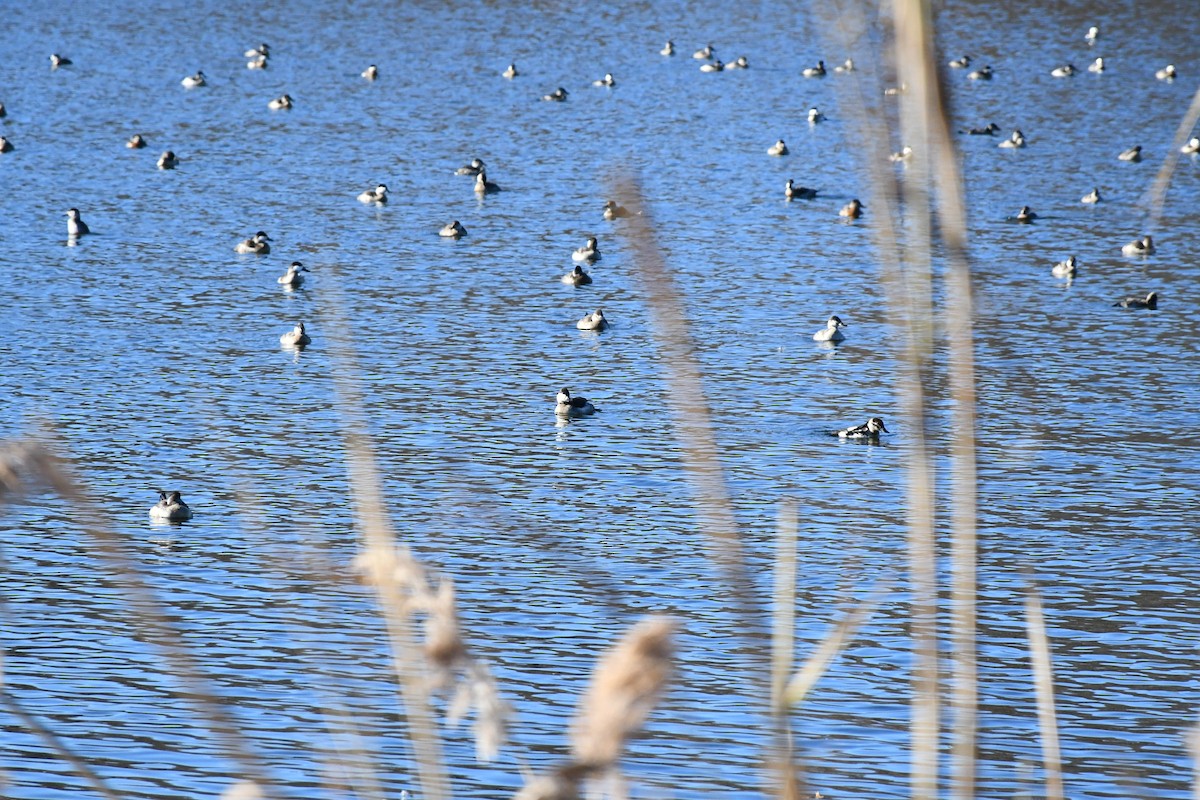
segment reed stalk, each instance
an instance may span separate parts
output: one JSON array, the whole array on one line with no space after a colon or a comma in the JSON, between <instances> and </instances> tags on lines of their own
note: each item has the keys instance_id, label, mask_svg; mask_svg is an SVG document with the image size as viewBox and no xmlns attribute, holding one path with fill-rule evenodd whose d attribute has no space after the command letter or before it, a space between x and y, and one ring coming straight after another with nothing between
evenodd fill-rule
<instances>
[{"instance_id":1,"label":"reed stalk","mask_svg":"<svg viewBox=\"0 0 1200 800\"><path fill-rule=\"evenodd\" d=\"M1031 582L1026 594L1026 623L1036 700L1045 779L1045 800L1063 800L1063 781L1061 757L1059 744L1050 649L1040 592Z\"/></svg>"}]
</instances>

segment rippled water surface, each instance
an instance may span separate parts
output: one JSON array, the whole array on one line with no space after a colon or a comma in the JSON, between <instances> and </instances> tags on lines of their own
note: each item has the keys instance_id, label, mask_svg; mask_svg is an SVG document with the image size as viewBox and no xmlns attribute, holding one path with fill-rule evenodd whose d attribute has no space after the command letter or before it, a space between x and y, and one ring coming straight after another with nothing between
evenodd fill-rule
<instances>
[{"instance_id":1,"label":"rippled water surface","mask_svg":"<svg viewBox=\"0 0 1200 800\"><path fill-rule=\"evenodd\" d=\"M638 615L667 612L680 622L678 679L624 762L641 797L751 796L759 792L766 734L761 673L770 623L747 632L733 614L734 591L705 556L646 300L619 223L600 218L614 170L631 167L641 177L660 242L683 295L758 598L768 598L777 502L796 497L800 516L797 658L808 656L851 595L898 571L904 559L904 457L914 441L897 408L895 342L879 280L871 139L858 110L893 112L877 63L887 44L876 29L810 4L539 4L287 2L235 9L203 2L89 5L48 2L9 7L0 37L0 131L16 148L0 156L0 398L0 432L14 436L47 419L218 694L289 797L348 796L358 752L370 751L386 797L419 788L380 618L352 575L358 545L334 389L336 319L347 321L392 523L423 561L455 578L463 627L518 713L512 744L493 765L477 765L469 728L445 730L446 758L457 796L502 797L520 785L520 762L541 770L565 755L565 729L598 653ZM1185 155L1175 168L1163 217L1152 230L1141 198L1167 155L1200 73L1200 18L1189 1L1040 6L952 2L939 11L940 48L996 68L990 83L948 71L954 125L1022 128L1030 146L1002 151L994 138L960 136L979 317L981 796L1041 795L1041 760L1022 613L1026 565L1044 586L1069 797L1187 797L1191 770L1183 741L1200 701L1196 543L1200 163ZM216 797L238 774L223 745L192 711L186 690L132 624L123 583L103 566L78 514L51 495L31 494L3 515L5 690L127 798ZM908 796L909 599L904 575L793 719L813 788L834 799ZM83 780L9 709L0 712L3 796L24 799L79 796ZM197 516L182 527L151 527L146 512L158 487L181 489ZM587 288L563 286L572 251L595 234L604 253ZM553 395L564 384L602 408L596 417L556 426ZM875 446L835 440L826 432L880 414L894 433ZM479 200L454 169L478 155L504 191ZM703 75L690 52L711 41L725 62L746 54L751 69ZM810 338L832 312L849 324L844 345L825 350ZM269 256L234 255L233 244L262 228L275 240ZM303 319L314 341L302 354L280 349L277 337ZM859 72L805 81L802 67L850 58ZM313 270L302 290L285 291L274 280L296 258ZM574 320L600 306L614 325L603 335L576 331ZM269 70L249 71L239 53L265 40L273 47ZM1082 69L1100 54L1108 71L1055 80L1049 70L1068 60ZM63 212L77 206L95 234L69 244ZM1156 290L1157 312L1115 310L1115 299ZM1075 253L1082 267L1072 284L1051 278L1050 265ZM382 181L392 192L384 209L358 204L356 194ZM1159 254L1124 258L1121 245L1149 231ZM818 200L784 202L786 178L820 189ZM868 202L859 222L836 215L853 196ZM452 218L470 231L458 242L435 235ZM1008 219L1025 203L1042 216L1030 226ZM200 68L210 85L187 91L179 80ZM153 166L166 148L183 160L173 172ZM946 394L942 343L931 391ZM953 437L940 417L934 445L942 455ZM1140 165L1115 159L1134 143L1145 147ZM266 102L287 92L296 108L270 112ZM782 136L792 154L771 159L765 149ZM571 94L564 104L537 100L560 85ZM1107 200L1092 208L1078 200L1095 185ZM1153 78L1169 62L1182 77L1171 84ZM829 120L809 127L804 114L815 104ZM140 152L122 146L136 132L151 144ZM75 62L51 71L51 51ZM611 71L616 87L590 85Z\"/></svg>"}]
</instances>

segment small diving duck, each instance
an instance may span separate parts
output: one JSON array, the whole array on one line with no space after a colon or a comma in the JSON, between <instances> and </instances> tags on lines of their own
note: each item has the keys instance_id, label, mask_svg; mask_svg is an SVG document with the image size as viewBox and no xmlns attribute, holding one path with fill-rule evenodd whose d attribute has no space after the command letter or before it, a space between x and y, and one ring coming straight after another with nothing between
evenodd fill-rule
<instances>
[{"instance_id":1,"label":"small diving duck","mask_svg":"<svg viewBox=\"0 0 1200 800\"><path fill-rule=\"evenodd\" d=\"M1085 40L1089 46L1095 44L1100 34L1098 26L1091 26L1085 35Z\"/></svg>"},{"instance_id":2,"label":"small diving duck","mask_svg":"<svg viewBox=\"0 0 1200 800\"><path fill-rule=\"evenodd\" d=\"M1118 160L1136 163L1140 162L1142 159L1142 147L1137 145L1121 152L1118 156Z\"/></svg>"},{"instance_id":3,"label":"small diving duck","mask_svg":"<svg viewBox=\"0 0 1200 800\"><path fill-rule=\"evenodd\" d=\"M748 69L748 59L744 56L739 56L736 60L726 65L725 69Z\"/></svg>"},{"instance_id":4,"label":"small diving duck","mask_svg":"<svg viewBox=\"0 0 1200 800\"><path fill-rule=\"evenodd\" d=\"M126 147L132 149L141 149L146 147L147 143L140 134L134 134L126 143Z\"/></svg>"},{"instance_id":5,"label":"small diving duck","mask_svg":"<svg viewBox=\"0 0 1200 800\"><path fill-rule=\"evenodd\" d=\"M561 281L562 283L578 287L591 284L592 280L588 274L583 270L581 266L576 265L572 271L562 276Z\"/></svg>"},{"instance_id":6,"label":"small diving duck","mask_svg":"<svg viewBox=\"0 0 1200 800\"><path fill-rule=\"evenodd\" d=\"M153 519L160 521L180 522L192 519L193 513L187 504L182 500L180 491L169 492L158 490L159 500L149 511L149 516Z\"/></svg>"},{"instance_id":7,"label":"small diving duck","mask_svg":"<svg viewBox=\"0 0 1200 800\"><path fill-rule=\"evenodd\" d=\"M992 136L999 132L1000 127L993 122L984 127L973 127L966 130L965 133L969 135L979 135Z\"/></svg>"},{"instance_id":8,"label":"small diving duck","mask_svg":"<svg viewBox=\"0 0 1200 800\"><path fill-rule=\"evenodd\" d=\"M1155 310L1157 307L1157 292L1150 292L1144 299L1136 296L1127 297L1113 304L1114 307L1119 307L1127 309L1144 309Z\"/></svg>"},{"instance_id":9,"label":"small diving duck","mask_svg":"<svg viewBox=\"0 0 1200 800\"><path fill-rule=\"evenodd\" d=\"M381 183L373 189L366 190L358 195L357 199L364 204L373 204L382 205L387 203L388 199L387 197L388 189L386 185Z\"/></svg>"},{"instance_id":10,"label":"small diving duck","mask_svg":"<svg viewBox=\"0 0 1200 800\"><path fill-rule=\"evenodd\" d=\"M967 78L971 80L992 80L993 76L993 69L989 66L985 66L981 68L968 73Z\"/></svg>"},{"instance_id":11,"label":"small diving duck","mask_svg":"<svg viewBox=\"0 0 1200 800\"><path fill-rule=\"evenodd\" d=\"M235 247L235 252L241 254L255 254L264 255L270 253L270 238L266 232L260 230L251 237L240 242Z\"/></svg>"},{"instance_id":12,"label":"small diving duck","mask_svg":"<svg viewBox=\"0 0 1200 800\"><path fill-rule=\"evenodd\" d=\"M378 76L378 68L376 64L371 64L364 70L360 74L361 77L367 80L372 81L376 80Z\"/></svg>"},{"instance_id":13,"label":"small diving duck","mask_svg":"<svg viewBox=\"0 0 1200 800\"><path fill-rule=\"evenodd\" d=\"M789 199L815 199L817 195L817 190L802 186L796 186L793 179L788 179L785 185L785 198Z\"/></svg>"},{"instance_id":14,"label":"small diving duck","mask_svg":"<svg viewBox=\"0 0 1200 800\"><path fill-rule=\"evenodd\" d=\"M558 102L562 102L566 100L568 96L568 92L564 88L560 87L549 94L542 96L542 101Z\"/></svg>"},{"instance_id":15,"label":"small diving duck","mask_svg":"<svg viewBox=\"0 0 1200 800\"><path fill-rule=\"evenodd\" d=\"M912 146L904 145L900 151L893 153L889 155L889 161L896 163L901 163L910 161L913 154Z\"/></svg>"},{"instance_id":16,"label":"small diving duck","mask_svg":"<svg viewBox=\"0 0 1200 800\"><path fill-rule=\"evenodd\" d=\"M841 74L849 73L855 71L855 66L852 59L846 59L842 64L835 67L833 72Z\"/></svg>"},{"instance_id":17,"label":"small diving duck","mask_svg":"<svg viewBox=\"0 0 1200 800\"><path fill-rule=\"evenodd\" d=\"M710 73L724 71L725 67L723 63L718 59L711 61L713 62L702 64L699 71Z\"/></svg>"},{"instance_id":18,"label":"small diving duck","mask_svg":"<svg viewBox=\"0 0 1200 800\"><path fill-rule=\"evenodd\" d=\"M601 258L601 254L598 248L598 242L596 237L589 237L584 246L576 249L572 253L572 260L576 262L591 264L597 261Z\"/></svg>"},{"instance_id":19,"label":"small diving duck","mask_svg":"<svg viewBox=\"0 0 1200 800\"><path fill-rule=\"evenodd\" d=\"M615 87L615 79L611 73L605 73L604 77L593 81L593 86L602 87Z\"/></svg>"},{"instance_id":20,"label":"small diving duck","mask_svg":"<svg viewBox=\"0 0 1200 800\"><path fill-rule=\"evenodd\" d=\"M1014 217L1015 221L1022 223L1029 223L1038 218L1037 214L1031 210L1030 206L1023 205Z\"/></svg>"},{"instance_id":21,"label":"small diving duck","mask_svg":"<svg viewBox=\"0 0 1200 800\"><path fill-rule=\"evenodd\" d=\"M82 221L78 208L71 208L65 213L68 218L67 224L69 237L74 238L90 233L90 229L86 223Z\"/></svg>"},{"instance_id":22,"label":"small diving duck","mask_svg":"<svg viewBox=\"0 0 1200 800\"><path fill-rule=\"evenodd\" d=\"M1026 145L1026 140L1023 134L1019 129L1015 129L1012 133L1009 138L1001 142L997 147L1004 148L1013 148L1011 149L1024 148Z\"/></svg>"},{"instance_id":23,"label":"small diving duck","mask_svg":"<svg viewBox=\"0 0 1200 800\"><path fill-rule=\"evenodd\" d=\"M826 118L824 114L818 110L816 106L810 108L807 115L807 119L810 124L816 124L825 120Z\"/></svg>"},{"instance_id":24,"label":"small diving duck","mask_svg":"<svg viewBox=\"0 0 1200 800\"><path fill-rule=\"evenodd\" d=\"M672 40L667 40L663 48L659 50L660 55L667 56L673 56L675 53L675 47Z\"/></svg>"},{"instance_id":25,"label":"small diving duck","mask_svg":"<svg viewBox=\"0 0 1200 800\"><path fill-rule=\"evenodd\" d=\"M277 279L277 283L281 285L293 288L301 286L304 281L304 277L301 273L309 271L300 261L293 261L289 266L285 274Z\"/></svg>"},{"instance_id":26,"label":"small diving duck","mask_svg":"<svg viewBox=\"0 0 1200 800\"><path fill-rule=\"evenodd\" d=\"M808 78L815 78L824 77L826 74L826 68L823 60L819 60L815 66L806 68L802 70L802 76Z\"/></svg>"},{"instance_id":27,"label":"small diving duck","mask_svg":"<svg viewBox=\"0 0 1200 800\"><path fill-rule=\"evenodd\" d=\"M555 413L559 416L571 418L575 418L592 415L597 410L591 402L582 397L572 397L568 388L564 387L557 395Z\"/></svg>"},{"instance_id":28,"label":"small diving duck","mask_svg":"<svg viewBox=\"0 0 1200 800\"><path fill-rule=\"evenodd\" d=\"M576 324L577 329L581 330L598 331L604 331L610 326L601 309L597 309L594 313L585 315Z\"/></svg>"},{"instance_id":29,"label":"small diving duck","mask_svg":"<svg viewBox=\"0 0 1200 800\"><path fill-rule=\"evenodd\" d=\"M255 69L260 70L268 68L269 64L268 57L261 55L249 59L246 63L246 67L253 70Z\"/></svg>"},{"instance_id":30,"label":"small diving duck","mask_svg":"<svg viewBox=\"0 0 1200 800\"><path fill-rule=\"evenodd\" d=\"M73 63L70 59L62 56L56 53L52 53L49 58L53 70L61 66L69 65Z\"/></svg>"},{"instance_id":31,"label":"small diving duck","mask_svg":"<svg viewBox=\"0 0 1200 800\"><path fill-rule=\"evenodd\" d=\"M0 136L0 153L5 153L10 152L15 149L13 143L3 136Z\"/></svg>"},{"instance_id":32,"label":"small diving duck","mask_svg":"<svg viewBox=\"0 0 1200 800\"><path fill-rule=\"evenodd\" d=\"M837 431L833 434L842 438L878 440L880 432L891 432L887 430L882 419L878 417L872 417L866 423Z\"/></svg>"},{"instance_id":33,"label":"small diving duck","mask_svg":"<svg viewBox=\"0 0 1200 800\"><path fill-rule=\"evenodd\" d=\"M292 330L284 334L280 338L280 345L287 348L302 348L311 343L311 337L306 334L305 327L303 322L298 322Z\"/></svg>"},{"instance_id":34,"label":"small diving duck","mask_svg":"<svg viewBox=\"0 0 1200 800\"><path fill-rule=\"evenodd\" d=\"M1087 68L1089 72L1096 74L1103 73L1105 69L1105 65L1103 57L1097 57Z\"/></svg>"},{"instance_id":35,"label":"small diving duck","mask_svg":"<svg viewBox=\"0 0 1200 800\"><path fill-rule=\"evenodd\" d=\"M1102 201L1102 198L1097 186L1092 191L1082 197L1081 198L1080 202L1084 204L1096 204Z\"/></svg>"},{"instance_id":36,"label":"small diving duck","mask_svg":"<svg viewBox=\"0 0 1200 800\"><path fill-rule=\"evenodd\" d=\"M186 77L181 80L181 84L187 88L191 88L202 87L207 85L206 77L202 71L198 71L194 74Z\"/></svg>"},{"instance_id":37,"label":"small diving duck","mask_svg":"<svg viewBox=\"0 0 1200 800\"><path fill-rule=\"evenodd\" d=\"M280 97L269 101L268 107L273 110L288 110L292 109L294 104L292 99L289 94L285 94Z\"/></svg>"},{"instance_id":38,"label":"small diving duck","mask_svg":"<svg viewBox=\"0 0 1200 800\"><path fill-rule=\"evenodd\" d=\"M1070 63L1054 68L1051 72L1052 77L1070 77L1075 75L1080 71Z\"/></svg>"},{"instance_id":39,"label":"small diving duck","mask_svg":"<svg viewBox=\"0 0 1200 800\"><path fill-rule=\"evenodd\" d=\"M1156 78L1165 81L1173 81L1177 76L1177 72L1175 66L1172 64L1168 64L1167 66L1156 71Z\"/></svg>"},{"instance_id":40,"label":"small diving duck","mask_svg":"<svg viewBox=\"0 0 1200 800\"><path fill-rule=\"evenodd\" d=\"M839 212L839 216L856 219L861 217L865 206L857 199L853 199L850 203L841 208Z\"/></svg>"},{"instance_id":41,"label":"small diving duck","mask_svg":"<svg viewBox=\"0 0 1200 800\"><path fill-rule=\"evenodd\" d=\"M786 155L790 152L783 139L779 139L775 144L768 148L767 154L771 156L782 156Z\"/></svg>"},{"instance_id":42,"label":"small diving duck","mask_svg":"<svg viewBox=\"0 0 1200 800\"><path fill-rule=\"evenodd\" d=\"M971 59L969 55L964 55L959 58L948 61L948 67L957 69L966 68L970 67Z\"/></svg>"},{"instance_id":43,"label":"small diving duck","mask_svg":"<svg viewBox=\"0 0 1200 800\"><path fill-rule=\"evenodd\" d=\"M486 169L484 162L478 158L473 158L470 163L461 167L456 170L455 174L467 176L475 176Z\"/></svg>"},{"instance_id":44,"label":"small diving duck","mask_svg":"<svg viewBox=\"0 0 1200 800\"><path fill-rule=\"evenodd\" d=\"M456 239L467 234L465 227L456 219L450 223L442 227L439 231L439 236L447 238L452 238Z\"/></svg>"},{"instance_id":45,"label":"small diving duck","mask_svg":"<svg viewBox=\"0 0 1200 800\"><path fill-rule=\"evenodd\" d=\"M1075 277L1077 273L1077 260L1075 256L1071 256L1067 260L1059 262L1053 266L1051 272L1053 277L1070 279Z\"/></svg>"},{"instance_id":46,"label":"small diving duck","mask_svg":"<svg viewBox=\"0 0 1200 800\"><path fill-rule=\"evenodd\" d=\"M1135 240L1123 246L1122 251L1123 255L1134 256L1149 255L1155 253L1155 248L1151 236L1145 235L1141 239Z\"/></svg>"},{"instance_id":47,"label":"small diving duck","mask_svg":"<svg viewBox=\"0 0 1200 800\"><path fill-rule=\"evenodd\" d=\"M162 170L168 170L173 169L179 164L179 160L173 152L169 150L163 152L156 163L157 167Z\"/></svg>"},{"instance_id":48,"label":"small diving duck","mask_svg":"<svg viewBox=\"0 0 1200 800\"><path fill-rule=\"evenodd\" d=\"M506 69L502 73L502 77L507 79L511 79L517 77L519 73L514 63L510 63Z\"/></svg>"},{"instance_id":49,"label":"small diving duck","mask_svg":"<svg viewBox=\"0 0 1200 800\"><path fill-rule=\"evenodd\" d=\"M838 316L834 315L829 318L826 327L814 333L812 337L814 341L838 343L844 341L845 336L840 330L846 326Z\"/></svg>"},{"instance_id":50,"label":"small diving duck","mask_svg":"<svg viewBox=\"0 0 1200 800\"><path fill-rule=\"evenodd\" d=\"M496 183L488 180L485 171L481 170L477 173L474 188L474 192L479 195L495 193L502 191L501 187Z\"/></svg>"},{"instance_id":51,"label":"small diving duck","mask_svg":"<svg viewBox=\"0 0 1200 800\"><path fill-rule=\"evenodd\" d=\"M708 60L713 58L714 53L714 49L710 43L704 47L698 50L693 53L693 58L700 60Z\"/></svg>"},{"instance_id":52,"label":"small diving duck","mask_svg":"<svg viewBox=\"0 0 1200 800\"><path fill-rule=\"evenodd\" d=\"M1179 149L1182 154L1195 154L1200 152L1200 137L1193 137Z\"/></svg>"},{"instance_id":53,"label":"small diving duck","mask_svg":"<svg viewBox=\"0 0 1200 800\"><path fill-rule=\"evenodd\" d=\"M608 200L605 204L603 212L603 218L610 221L619 218L625 218L630 216L629 211L624 207L619 205L613 200Z\"/></svg>"},{"instance_id":54,"label":"small diving duck","mask_svg":"<svg viewBox=\"0 0 1200 800\"><path fill-rule=\"evenodd\" d=\"M256 48L251 48L244 52L244 57L250 59L263 57L262 58L270 57L270 46L266 43L262 43Z\"/></svg>"}]
</instances>

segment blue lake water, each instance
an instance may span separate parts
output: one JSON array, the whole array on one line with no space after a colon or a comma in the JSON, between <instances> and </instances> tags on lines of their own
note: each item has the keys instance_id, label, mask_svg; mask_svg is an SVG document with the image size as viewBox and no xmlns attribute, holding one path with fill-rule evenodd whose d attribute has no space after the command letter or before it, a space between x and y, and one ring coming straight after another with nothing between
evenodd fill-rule
<instances>
[{"instance_id":1,"label":"blue lake water","mask_svg":"<svg viewBox=\"0 0 1200 800\"><path fill-rule=\"evenodd\" d=\"M689 318L757 597L769 598L777 504L793 497L799 506L797 658L805 658L839 615L842 600L899 571L900 582L793 719L812 788L832 798L908 797L908 595L903 577L905 458L913 442L898 409L896 341L879 279L868 161L858 102L892 113L876 63L887 45L879 30L812 4L576 4L290 2L238 9L202 0L85 7L55 1L9 8L0 38L0 131L16 148L0 156L0 434L17 437L45 419L250 741L289 797L351 796L337 714L350 714L389 797L419 789L381 621L350 567L358 549L334 388L336 319L347 320L392 524L424 562L455 578L463 629L517 711L512 744L493 765L476 764L469 728L445 730L446 758L456 796L501 797L521 786L520 762L542 770L565 756L567 725L597 655L642 613L666 612L680 621L678 679L623 762L638 797L755 796L768 737L759 664L769 645L769 621L748 632L734 615L732 591L705 555L646 298L619 223L601 219L614 174L636 172ZM938 14L940 48L996 68L990 83L947 72L955 125L1023 129L1030 146L1002 151L996 138L960 136L978 314L980 555L981 797L1040 796L1040 758L1022 610L1027 565L1042 584L1053 652L1067 792L1072 798L1188 798L1192 769L1183 743L1200 703L1196 538L1200 221L1200 161L1184 156L1175 168L1164 216L1152 230L1142 197L1169 151L1200 75L1200 20L1191 2L1164 0L1085 8L1057 1L1037 10L951 1ZM120 582L103 568L77 514L50 494L34 493L2 514L4 688L127 798L216 797L239 776L155 651L136 635ZM0 710L0 787L14 800L77 796L82 780L17 718ZM155 487L181 490L197 515L180 528L149 525ZM596 235L604 254L587 288L562 285L572 250ZM602 408L594 418L556 425L553 395L564 385ZM893 432L876 445L839 441L826 433L879 414ZM454 169L479 156L503 191L479 200ZM704 75L690 53L710 41L726 63L745 54L751 68ZM849 324L844 345L824 349L810 338L834 312ZM859 72L805 81L801 68L850 57ZM275 240L268 256L234 255L234 244L262 228ZM314 343L301 353L280 349L277 338L303 319ZM293 259L313 270L304 288L288 292L275 281ZM614 325L601 335L576 331L574 321L600 306ZM95 233L69 244L63 212L76 206ZM241 52L266 40L273 49L268 70L247 70ZM1121 256L1122 244L1151 232L1159 253L1143 259ZM1099 54L1108 70L1056 80L1049 70L1067 61L1082 69ZM1121 311L1113 301L1155 290L1157 311ZM365 207L355 195L383 181L392 192L386 208ZM1074 253L1081 272L1071 284L1050 277L1050 266ZM820 189L815 201L784 201L787 178ZM938 340L932 393L945 397L945 344ZM848 222L836 210L855 196L868 202L866 217ZM954 436L940 416L933 445L940 459ZM454 218L470 232L458 242L436 236ZM1030 226L1008 220L1025 203L1042 216ZM188 91L179 80L200 68L210 85ZM1115 158L1134 143L1145 147L1142 164ZM171 172L153 165L167 148L182 160ZM287 92L295 109L271 112L266 103ZM1091 208L1078 200L1095 185L1107 200ZM1168 62L1180 70L1174 83L1153 77ZM537 99L562 85L566 103ZM791 155L765 155L782 136ZM51 71L52 51L75 62ZM615 88L590 85L611 71ZM811 105L829 118L810 127ZM123 147L138 132L150 147Z\"/></svg>"}]
</instances>

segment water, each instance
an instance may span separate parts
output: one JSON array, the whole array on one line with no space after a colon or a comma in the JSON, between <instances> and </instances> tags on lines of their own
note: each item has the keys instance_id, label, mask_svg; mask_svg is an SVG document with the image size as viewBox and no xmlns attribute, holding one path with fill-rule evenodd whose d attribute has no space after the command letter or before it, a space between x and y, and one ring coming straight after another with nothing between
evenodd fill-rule
<instances>
[{"instance_id":1,"label":"water","mask_svg":"<svg viewBox=\"0 0 1200 800\"><path fill-rule=\"evenodd\" d=\"M289 796L348 796L356 744L371 750L387 797L418 788L380 621L350 571L357 546L334 392L331 317L347 317L393 525L424 562L456 578L464 627L519 714L512 745L495 766L476 765L468 730L446 730L446 756L457 796L500 797L520 785L518 759L541 770L563 756L566 726L596 655L639 614L664 611L681 621L679 678L624 762L640 796L754 795L765 743L758 684L724 582L703 554L645 301L617 225L599 216L614 168L636 168L693 324L714 424L759 595L767 596L777 502L800 499L797 657L805 657L826 632L848 587L858 594L902 563L905 432L894 395L894 334L880 296L869 186L847 78L799 79L801 67L851 56L866 67L884 44L873 31L843 49L816 7L646 5L599 7L408 3L397 7L295 2L254 9L163 2L86 9L55 2L8 9L0 77L13 152L0 156L0 266L7 278L0 332L0 430L16 436L34 419L48 419L220 694ZM1073 797L1187 797L1190 767L1182 741L1196 710L1195 418L1200 165L1180 160L1151 259L1122 258L1119 246L1146 231L1140 199L1167 150L1194 86L1199 22L1186 2L1119 3L1096 16L1056 3L1031 16L999 5L951 3L939 13L942 49L997 68L990 84L950 74L956 126L1021 127L1031 146L1009 153L985 137L962 137L979 318L981 797L1040 794L1036 724L1021 616L1025 564L1045 590L1069 794ZM153 649L133 629L120 583L103 569L77 517L56 498L36 493L4 515L6 689L127 797L215 797L238 773ZM907 597L902 580L794 719L813 787L834 798L907 796ZM7 798L78 795L81 780L7 710L1 718ZM148 525L154 486L181 489L197 517L178 529ZM557 281L588 234L601 238L594 285L576 290ZM895 433L876 446L837 442L823 433L879 413ZM601 406L598 417L557 427L550 405L563 384ZM453 168L481 156L504 191L479 201ZM751 69L705 76L689 53L711 40L725 62L745 53ZM850 324L843 347L821 350L809 338L833 312ZM279 349L277 337L303 318L315 342L301 355ZM276 240L270 256L234 256L233 244L263 228ZM68 248L63 211L76 205L96 234ZM274 280L296 258L314 270L303 290L284 292ZM1154 289L1163 297L1157 312L1120 312L1112 301ZM603 335L576 332L573 321L601 306L615 326ZM274 49L269 70L248 71L238 54L264 40ZM1109 60L1105 75L1048 76L1064 60L1084 68L1097 54ZM381 180L393 190L388 208L366 208L354 196ZM1049 276L1051 264L1075 253L1082 273L1070 286ZM786 178L821 189L818 201L784 203ZM835 211L855 195L869 201L867 217L850 224ZM1024 203L1044 217L1028 227L1005 221ZM435 233L456 217L470 233L457 243ZM189 91L178 80L200 68L212 85ZM1142 143L1143 164L1118 163L1116 153ZM152 164L168 148L184 161L168 173ZM1092 209L1077 200L1095 185L1109 200ZM1171 61L1183 78L1167 85L1152 74ZM563 105L536 100L561 84L571 95ZM288 92L297 106L271 113L266 102ZM814 104L830 119L810 130L803 115ZM57 50L76 63L52 72L46 56ZM353 716L358 744L337 723L341 711ZM134 132L151 143L143 152L122 147ZM1081 36L1094 23L1103 39L1089 50ZM357 77L370 62L381 68L375 84ZM498 75L511 60L523 74L511 82ZM656 54L668 37L679 49L671 60ZM783 136L791 156L764 155ZM767 621L749 637L767 646ZM610 71L616 88L590 86Z\"/></svg>"}]
</instances>

